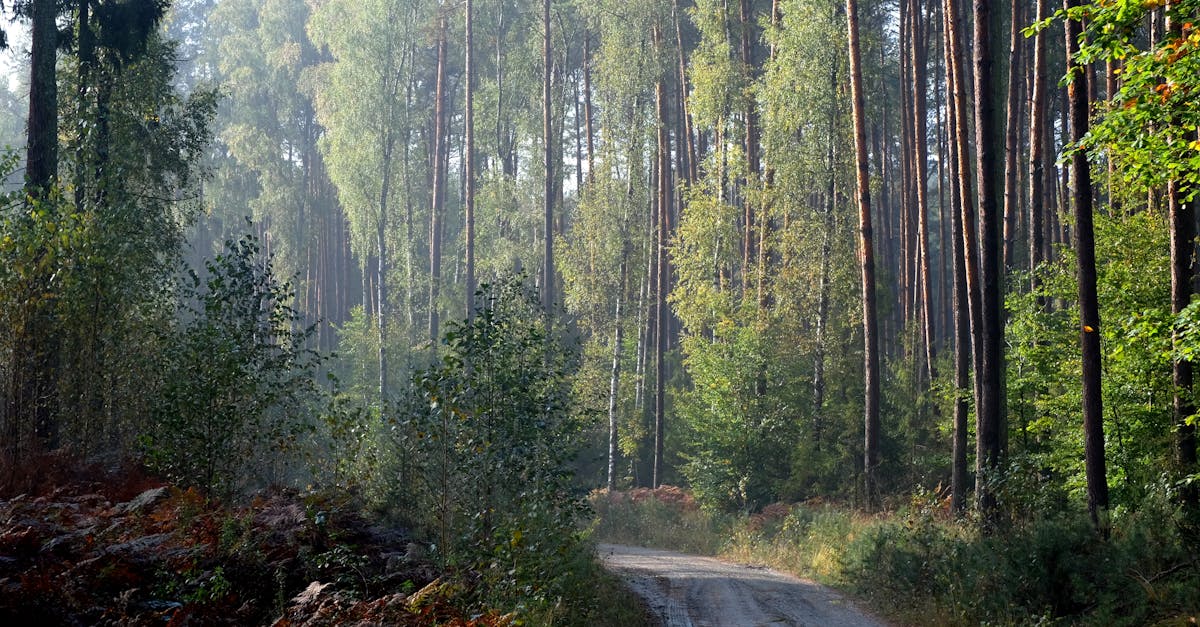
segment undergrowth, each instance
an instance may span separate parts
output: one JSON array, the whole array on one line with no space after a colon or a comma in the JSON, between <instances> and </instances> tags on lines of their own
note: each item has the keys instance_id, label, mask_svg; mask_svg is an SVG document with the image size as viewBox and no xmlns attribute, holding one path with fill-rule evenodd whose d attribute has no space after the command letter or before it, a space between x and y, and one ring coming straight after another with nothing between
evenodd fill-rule
<instances>
[{"instance_id":1,"label":"undergrowth","mask_svg":"<svg viewBox=\"0 0 1200 627\"><path fill-rule=\"evenodd\" d=\"M638 545L704 555L716 555L723 546L732 518L701 510L691 495L679 488L671 486L661 486L656 489L636 489L625 492L594 491L588 499L595 513L595 520L592 531L594 537L601 542Z\"/></svg>"},{"instance_id":2,"label":"undergrowth","mask_svg":"<svg viewBox=\"0 0 1200 627\"><path fill-rule=\"evenodd\" d=\"M909 504L889 512L870 515L826 503L774 504L756 513L734 517L698 509L682 491L661 499L652 491L626 493L593 492L591 500L599 518L593 525L597 540L713 554L737 561L764 564L849 591L880 615L903 625L1194 625L1200 610L1200 571L1194 531L1189 533L1176 507L1162 493L1149 496L1135 509L1113 511L1108 539L1097 533L1084 511L1065 508L1022 519L1010 519L1004 530L985 535L972 520L955 520L934 495L917 495Z\"/></svg>"}]
</instances>

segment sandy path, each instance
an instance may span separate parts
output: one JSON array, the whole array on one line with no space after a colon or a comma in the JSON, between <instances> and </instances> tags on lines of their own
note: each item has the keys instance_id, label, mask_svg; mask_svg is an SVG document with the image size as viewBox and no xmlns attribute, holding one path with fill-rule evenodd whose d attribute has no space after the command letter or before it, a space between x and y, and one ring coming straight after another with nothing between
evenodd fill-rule
<instances>
[{"instance_id":1,"label":"sandy path","mask_svg":"<svg viewBox=\"0 0 1200 627\"><path fill-rule=\"evenodd\" d=\"M883 627L882 623L860 611L838 593L818 584L764 568L733 564L714 559L652 549L602 544L596 550L606 566L626 580L634 591L645 600L666 627L736 627L788 625L834 627Z\"/></svg>"}]
</instances>

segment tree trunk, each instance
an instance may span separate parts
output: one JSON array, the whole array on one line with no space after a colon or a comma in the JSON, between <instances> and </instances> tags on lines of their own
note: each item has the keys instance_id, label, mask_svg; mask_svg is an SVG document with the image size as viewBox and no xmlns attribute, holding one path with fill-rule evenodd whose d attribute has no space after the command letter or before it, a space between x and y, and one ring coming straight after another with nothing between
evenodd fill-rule
<instances>
[{"instance_id":1,"label":"tree trunk","mask_svg":"<svg viewBox=\"0 0 1200 627\"><path fill-rule=\"evenodd\" d=\"M1003 371L1004 365L1002 279L1002 232L1003 160L997 149L1003 142L1002 111L996 107L999 82L993 73L998 70L994 57L993 42L998 40L1000 18L991 15L991 0L974 0L974 57L976 165L980 229L979 251L980 261L982 344L977 351L979 364L976 409L976 498L987 522L997 504L990 485L1000 467L1003 420Z\"/></svg>"},{"instance_id":2,"label":"tree trunk","mask_svg":"<svg viewBox=\"0 0 1200 627\"><path fill-rule=\"evenodd\" d=\"M1183 202L1178 183L1173 181L1168 184L1168 205L1170 228L1171 288L1172 313L1177 316L1190 304L1195 270L1193 256L1195 233L1195 215L1193 203ZM1174 359L1172 365L1174 422L1176 433L1176 456L1181 474L1188 475L1196 472L1196 427L1188 423L1188 419L1196 413L1193 397L1193 362L1183 359ZM1197 501L1197 489L1192 485L1187 485L1181 492L1181 499L1187 507L1194 509Z\"/></svg>"},{"instance_id":3,"label":"tree trunk","mask_svg":"<svg viewBox=\"0 0 1200 627\"><path fill-rule=\"evenodd\" d=\"M687 181L689 185L695 184L698 179L698 153L695 140L695 131L690 111L688 110L687 99L688 88L684 44L683 39L678 0L672 0L672 16L674 24L677 50L680 98L683 108L684 136L681 141L681 148L686 148L687 164Z\"/></svg>"},{"instance_id":4,"label":"tree trunk","mask_svg":"<svg viewBox=\"0 0 1200 627\"><path fill-rule=\"evenodd\" d=\"M929 213L927 173L928 150L927 143L927 94L926 87L927 65L927 41L922 27L920 1L914 1L912 16L912 45L911 63L914 82L912 104L914 133L913 182L916 187L918 222L918 243L920 250L920 292L925 354L929 384L936 380L936 350L933 324L935 312L932 294L931 257L928 217Z\"/></svg>"},{"instance_id":5,"label":"tree trunk","mask_svg":"<svg viewBox=\"0 0 1200 627\"><path fill-rule=\"evenodd\" d=\"M814 359L813 392L813 439L816 449L820 450L824 427L825 367L828 315L831 286L831 259L833 232L835 224L836 184L837 169L836 156L836 128L837 108L833 104L828 112L827 181L825 205L824 227L821 252L815 352ZM830 70L830 88L834 94L837 90L837 69L834 65Z\"/></svg>"},{"instance_id":6,"label":"tree trunk","mask_svg":"<svg viewBox=\"0 0 1200 627\"><path fill-rule=\"evenodd\" d=\"M1171 285L1172 313L1177 316L1190 304L1196 278L1195 255L1196 224L1195 203L1184 200L1185 192L1178 181L1169 181L1168 186L1168 210L1170 234ZM1186 477L1197 472L1197 446L1196 427L1188 421L1197 412L1193 399L1194 369L1192 361L1173 358L1172 368L1176 458L1180 474ZM1194 514L1200 499L1200 491L1194 483L1186 483L1180 491L1180 499L1189 514ZM1180 20L1167 17L1166 30L1171 40L1177 41L1182 37ZM1170 123L1179 129L1179 119L1173 119ZM1194 131L1188 139L1196 139Z\"/></svg>"},{"instance_id":7,"label":"tree trunk","mask_svg":"<svg viewBox=\"0 0 1200 627\"><path fill-rule=\"evenodd\" d=\"M1021 54L1022 40L1020 31L1022 27L1022 3L1017 0L1011 0L1009 49L1008 56L1009 78L1007 88L1005 142L1003 215L1003 247L1002 268L1006 271L1014 269L1016 261L1014 257L1016 246L1017 222L1020 211L1019 169L1018 162L1019 155L1020 93L1024 75Z\"/></svg>"},{"instance_id":8,"label":"tree trunk","mask_svg":"<svg viewBox=\"0 0 1200 627\"><path fill-rule=\"evenodd\" d=\"M543 0L543 115L544 181L544 247L542 296L548 330L552 323L552 310L554 303L554 267L553 252L555 183L554 178L552 111L551 75L552 69L552 50L551 39L550 0Z\"/></svg>"},{"instance_id":9,"label":"tree trunk","mask_svg":"<svg viewBox=\"0 0 1200 627\"><path fill-rule=\"evenodd\" d=\"M1037 291L1039 284L1035 271L1043 259L1046 204L1045 199L1045 149L1046 120L1048 115L1047 88L1047 34L1040 30L1035 36L1033 66L1033 86L1029 114L1030 118L1029 209L1029 220L1028 224L1030 285L1031 290ZM1036 22L1046 19L1048 11L1048 0L1036 0Z\"/></svg>"},{"instance_id":10,"label":"tree trunk","mask_svg":"<svg viewBox=\"0 0 1200 627\"><path fill-rule=\"evenodd\" d=\"M475 311L476 278L475 273L475 176L474 108L473 103L475 78L473 32L473 0L465 0L465 39L464 43L465 53L465 101L464 105L465 181L464 225L465 229L465 304L467 320L473 320Z\"/></svg>"},{"instance_id":11,"label":"tree trunk","mask_svg":"<svg viewBox=\"0 0 1200 627\"><path fill-rule=\"evenodd\" d=\"M669 279L667 251L671 232L671 150L668 128L667 86L665 77L660 75L656 83L656 105L658 121L657 137L658 179L658 212L657 255L656 368L655 428L654 459L652 487L658 487L663 479L665 422L665 394L666 380L665 357L669 328L670 309L668 305ZM660 28L655 26L653 34L656 51L662 53L662 37Z\"/></svg>"},{"instance_id":12,"label":"tree trunk","mask_svg":"<svg viewBox=\"0 0 1200 627\"><path fill-rule=\"evenodd\" d=\"M746 188L758 183L760 174L759 145L759 129L757 105L753 97L748 97L745 104L744 131L744 147L747 166ZM757 225L756 214L750 196L743 191L742 196L744 228L742 279L743 294L750 289L751 270L757 258ZM739 7L740 29L740 53L748 84L754 80L754 65L752 41L755 27L751 12L751 0L740 0Z\"/></svg>"},{"instance_id":13,"label":"tree trunk","mask_svg":"<svg viewBox=\"0 0 1200 627\"><path fill-rule=\"evenodd\" d=\"M584 37L583 68L584 92L584 109L588 172L588 182L593 181L595 177L595 148L593 128L592 92L591 81L591 63L590 30L585 30Z\"/></svg>"},{"instance_id":14,"label":"tree trunk","mask_svg":"<svg viewBox=\"0 0 1200 627\"><path fill-rule=\"evenodd\" d=\"M614 318L613 354L611 370L608 410L609 430L607 479L606 484L610 491L616 489L616 460L619 452L618 429L618 405L621 357L622 351L622 299L626 291L628 248L627 243L623 248L621 261L619 286L617 291Z\"/></svg>"},{"instance_id":15,"label":"tree trunk","mask_svg":"<svg viewBox=\"0 0 1200 627\"><path fill-rule=\"evenodd\" d=\"M954 435L952 472L952 503L958 511L965 507L968 476L967 467L967 413L966 392L969 381L969 367L973 362L978 373L978 347L981 343L980 332L980 298L977 281L976 233L971 188L967 111L968 107L962 37L958 0L944 0L945 50L947 65L948 116L951 129L949 152L951 156L951 178L958 183L951 188L951 202L956 208L952 217L955 283L955 331L956 339L955 376L956 398L954 412ZM977 377L975 397L979 397ZM968 360L969 353L974 359Z\"/></svg>"},{"instance_id":16,"label":"tree trunk","mask_svg":"<svg viewBox=\"0 0 1200 627\"><path fill-rule=\"evenodd\" d=\"M432 348L436 351L439 334L439 309L438 305L441 276L442 216L444 209L445 183L446 174L442 155L447 152L446 95L446 64L447 32L446 15L442 13L439 18L437 41L437 72L435 88L434 135L432 160L433 170L430 239L430 286L428 335Z\"/></svg>"},{"instance_id":17,"label":"tree trunk","mask_svg":"<svg viewBox=\"0 0 1200 627\"><path fill-rule=\"evenodd\" d=\"M1102 406L1100 326L1098 303L1093 218L1091 173L1085 152L1076 150L1072 155L1071 169L1072 194L1074 198L1075 244L1078 262L1078 292L1081 324L1080 337L1082 356L1082 401L1085 448L1085 473L1087 482L1088 508L1094 524L1101 527L1103 511L1108 508L1108 488L1106 478ZM1065 26L1068 73L1068 95L1073 143L1081 141L1088 129L1089 104L1087 98L1088 72L1075 60L1079 50L1082 27L1078 20L1065 20ZM1081 0L1064 0L1065 10L1079 6Z\"/></svg>"},{"instance_id":18,"label":"tree trunk","mask_svg":"<svg viewBox=\"0 0 1200 627\"><path fill-rule=\"evenodd\" d=\"M876 488L874 474L879 461L880 399L880 371L878 347L875 288L875 265L872 238L868 155L866 145L866 128L857 7L857 0L847 0L846 5L853 115L854 120L857 193L860 233L860 255L862 282L864 355L865 408L864 433L864 499L869 508L873 505Z\"/></svg>"},{"instance_id":19,"label":"tree trunk","mask_svg":"<svg viewBox=\"0 0 1200 627\"><path fill-rule=\"evenodd\" d=\"M376 266L376 279L377 299L376 318L378 342L379 396L381 404L386 403L388 390L386 349L387 343L387 302L386 279L387 266L386 261L386 224L390 189L392 145L389 131L383 150L382 164L383 168L379 205L379 214L376 224L376 247L378 259Z\"/></svg>"}]
</instances>

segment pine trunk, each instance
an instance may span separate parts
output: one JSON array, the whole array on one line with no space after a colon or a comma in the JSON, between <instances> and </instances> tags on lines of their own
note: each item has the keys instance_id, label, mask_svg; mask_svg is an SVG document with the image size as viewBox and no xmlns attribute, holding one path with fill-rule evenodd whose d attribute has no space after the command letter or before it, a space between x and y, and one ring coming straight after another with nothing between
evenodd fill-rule
<instances>
[{"instance_id":1,"label":"pine trunk","mask_svg":"<svg viewBox=\"0 0 1200 627\"><path fill-rule=\"evenodd\" d=\"M879 461L880 401L880 374L875 289L875 268L870 201L870 188L868 154L866 144L866 115L862 82L862 72L857 5L857 0L847 0L846 4L853 115L855 132L855 150L857 191L856 195L859 215L859 256L861 264L864 353L865 408L864 415L864 500L869 508L873 505L876 488L875 471Z\"/></svg>"},{"instance_id":2,"label":"pine trunk","mask_svg":"<svg viewBox=\"0 0 1200 627\"><path fill-rule=\"evenodd\" d=\"M441 264L442 226L445 190L445 171L443 156L447 151L446 112L445 108L446 94L446 19L444 14L439 17L437 48L437 72L435 88L434 135L432 160L433 168L430 240L430 284L428 336L432 347L436 347L439 335L439 293L441 278Z\"/></svg>"},{"instance_id":3,"label":"pine trunk","mask_svg":"<svg viewBox=\"0 0 1200 627\"><path fill-rule=\"evenodd\" d=\"M1075 151L1071 161L1071 177L1075 224L1075 244L1078 263L1078 293L1080 312L1080 337L1082 356L1082 400L1088 506L1093 522L1099 527L1108 504L1102 409L1102 373L1095 248L1093 229L1093 204L1091 175L1085 152ZM1065 20L1068 73L1068 94L1072 142L1080 142L1088 130L1089 103L1087 99L1088 72L1075 60L1079 50L1082 27L1077 20ZM1067 11L1079 5L1080 0L1065 0L1064 7Z\"/></svg>"}]
</instances>

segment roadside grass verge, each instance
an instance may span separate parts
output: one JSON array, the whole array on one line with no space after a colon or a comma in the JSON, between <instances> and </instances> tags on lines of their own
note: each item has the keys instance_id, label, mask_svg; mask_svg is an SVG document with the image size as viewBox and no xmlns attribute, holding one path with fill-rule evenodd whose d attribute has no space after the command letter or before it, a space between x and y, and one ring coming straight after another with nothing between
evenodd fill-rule
<instances>
[{"instance_id":1,"label":"roadside grass verge","mask_svg":"<svg viewBox=\"0 0 1200 627\"><path fill-rule=\"evenodd\" d=\"M914 496L910 503L887 512L871 515L828 503L775 504L749 515L711 514L696 506L683 490L659 488L666 492L593 493L591 501L599 519L593 525L596 540L716 555L736 561L766 565L839 588L857 598L877 615L901 625L1195 625L1200 611L1200 558L1197 554L1197 537L1166 497L1150 496L1135 510L1113 511L1107 540L1097 534L1085 512L1073 510L1046 512L1020 520L1008 519L1004 531L985 535L974 522L954 520L933 495Z\"/></svg>"}]
</instances>

